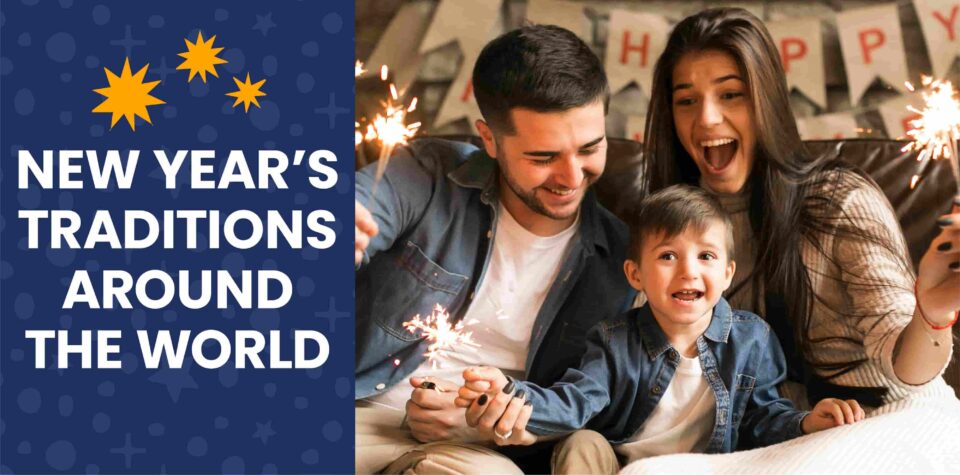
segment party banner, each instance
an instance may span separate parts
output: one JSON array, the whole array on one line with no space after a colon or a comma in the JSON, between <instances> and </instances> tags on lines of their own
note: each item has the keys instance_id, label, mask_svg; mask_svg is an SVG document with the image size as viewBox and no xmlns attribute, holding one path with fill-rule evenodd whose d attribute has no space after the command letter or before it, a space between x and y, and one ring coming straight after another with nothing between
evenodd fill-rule
<instances>
[{"instance_id":1,"label":"party banner","mask_svg":"<svg viewBox=\"0 0 960 475\"><path fill-rule=\"evenodd\" d=\"M960 0L913 0L924 36L934 75L940 77L945 76L956 58L960 55Z\"/></svg>"},{"instance_id":2,"label":"party banner","mask_svg":"<svg viewBox=\"0 0 960 475\"><path fill-rule=\"evenodd\" d=\"M527 0L526 20L536 24L547 24L560 26L569 30L585 41L589 41L589 24L584 11L586 4L577 2L561 0Z\"/></svg>"},{"instance_id":3,"label":"party banner","mask_svg":"<svg viewBox=\"0 0 960 475\"><path fill-rule=\"evenodd\" d=\"M475 47L471 49L464 49L463 54L463 59L457 76L451 84L434 120L434 126L439 128L455 120L466 118L471 125L477 120L482 119L482 116L474 98L471 79L474 65L482 47Z\"/></svg>"},{"instance_id":4,"label":"party banner","mask_svg":"<svg viewBox=\"0 0 960 475\"><path fill-rule=\"evenodd\" d=\"M657 15L621 10L612 10L610 14L605 61L605 66L612 93L616 93L631 83L636 83L644 94L649 97L654 67L664 48L671 27L666 18Z\"/></svg>"},{"instance_id":5,"label":"party banner","mask_svg":"<svg viewBox=\"0 0 960 475\"><path fill-rule=\"evenodd\" d=\"M643 142L644 140L646 117L644 116L628 116L626 121L625 138L639 142Z\"/></svg>"},{"instance_id":6,"label":"party banner","mask_svg":"<svg viewBox=\"0 0 960 475\"><path fill-rule=\"evenodd\" d=\"M898 13L898 7L895 3L887 5L843 11L837 15L836 19L848 82L851 104L858 104L866 90L876 78L882 79L886 84L903 92L907 91L903 83L908 80L908 71Z\"/></svg>"},{"instance_id":7,"label":"party banner","mask_svg":"<svg viewBox=\"0 0 960 475\"><path fill-rule=\"evenodd\" d=\"M783 67L786 74L788 87L796 89L807 97L822 109L827 108L826 87L820 20L813 18L801 18L767 23L767 27L779 51Z\"/></svg>"},{"instance_id":8,"label":"party banner","mask_svg":"<svg viewBox=\"0 0 960 475\"><path fill-rule=\"evenodd\" d=\"M353 280L353 149L350 119L353 114L354 2L292 2L170 1L107 2L4 0L0 17L0 73L2 77L0 240L0 369L2 373L0 473L349 473L354 467L353 373L354 369Z\"/></svg>"},{"instance_id":9,"label":"party banner","mask_svg":"<svg viewBox=\"0 0 960 475\"><path fill-rule=\"evenodd\" d=\"M858 136L857 132L858 128L854 115L847 112L841 112L839 113L827 114L805 118L800 118L796 121L799 133L803 140L824 140L848 138L854 138Z\"/></svg>"},{"instance_id":10,"label":"party banner","mask_svg":"<svg viewBox=\"0 0 960 475\"><path fill-rule=\"evenodd\" d=\"M490 33L499 15L501 4L500 0L488 0L479 2L474 0L441 0L435 11L433 18L421 43L419 51L421 55L455 40L461 45L461 51L472 50L485 44L491 37Z\"/></svg>"},{"instance_id":11,"label":"party banner","mask_svg":"<svg viewBox=\"0 0 960 475\"><path fill-rule=\"evenodd\" d=\"M419 52L419 46L425 33L433 8L433 4L426 2L405 2L400 5L399 9L383 33L370 57L366 59L367 75L379 74L381 65L387 65L390 69L391 79L399 89L403 90L408 88L418 76L424 58Z\"/></svg>"},{"instance_id":12,"label":"party banner","mask_svg":"<svg viewBox=\"0 0 960 475\"><path fill-rule=\"evenodd\" d=\"M877 108L882 118L888 138L907 138L906 133L914 128L910 122L920 116L917 112L909 110L908 107L912 107L917 110L922 110L924 103L921 94L914 93L902 96L884 103Z\"/></svg>"}]
</instances>

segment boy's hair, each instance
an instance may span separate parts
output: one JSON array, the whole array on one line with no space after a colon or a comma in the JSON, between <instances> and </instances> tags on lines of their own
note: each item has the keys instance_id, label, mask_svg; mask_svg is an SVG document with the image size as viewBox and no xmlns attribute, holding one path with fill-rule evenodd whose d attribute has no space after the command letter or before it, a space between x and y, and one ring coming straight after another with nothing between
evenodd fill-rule
<instances>
[{"instance_id":1,"label":"boy's hair","mask_svg":"<svg viewBox=\"0 0 960 475\"><path fill-rule=\"evenodd\" d=\"M663 189L643 199L636 211L631 214L632 218L630 225L630 257L639 263L644 239L660 233L664 233L666 238L671 238L682 233L691 226L702 233L710 224L719 222L725 229L727 260L733 260L734 250L733 225L728 214L716 198L701 188L685 185L675 185Z\"/></svg>"},{"instance_id":2,"label":"boy's hair","mask_svg":"<svg viewBox=\"0 0 960 475\"><path fill-rule=\"evenodd\" d=\"M551 25L527 25L499 36L484 47L475 64L472 75L472 83L475 99L486 122L494 132L508 135L516 132L509 112L515 108L524 108L543 113L564 111L602 100L606 111L609 95L609 88L604 68L600 60L581 39L567 29Z\"/></svg>"}]
</instances>

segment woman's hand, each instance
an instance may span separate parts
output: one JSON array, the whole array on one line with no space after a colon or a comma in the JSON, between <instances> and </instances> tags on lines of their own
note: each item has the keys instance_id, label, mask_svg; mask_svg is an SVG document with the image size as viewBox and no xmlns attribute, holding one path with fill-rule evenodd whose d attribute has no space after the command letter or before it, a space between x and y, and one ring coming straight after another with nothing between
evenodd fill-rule
<instances>
[{"instance_id":1,"label":"woman's hand","mask_svg":"<svg viewBox=\"0 0 960 475\"><path fill-rule=\"evenodd\" d=\"M499 369L487 367L475 367L464 370L465 385L459 389L456 405L467 408L465 416L467 425L476 428L480 434L500 446L511 445L531 445L537 441L537 436L525 430L533 409L532 404L527 400L523 390L517 390L515 383L507 378Z\"/></svg>"},{"instance_id":2,"label":"woman's hand","mask_svg":"<svg viewBox=\"0 0 960 475\"><path fill-rule=\"evenodd\" d=\"M917 299L924 316L932 325L943 326L953 320L953 312L960 310L960 194L955 199L951 212L941 217L936 221L942 232L935 237L920 262L917 284Z\"/></svg>"}]
</instances>

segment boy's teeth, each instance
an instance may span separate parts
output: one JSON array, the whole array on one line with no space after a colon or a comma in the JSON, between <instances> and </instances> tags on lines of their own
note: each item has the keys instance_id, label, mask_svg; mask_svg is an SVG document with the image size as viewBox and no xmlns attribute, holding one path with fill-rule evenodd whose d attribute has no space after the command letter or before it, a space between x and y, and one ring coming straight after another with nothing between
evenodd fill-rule
<instances>
[{"instance_id":1,"label":"boy's teeth","mask_svg":"<svg viewBox=\"0 0 960 475\"><path fill-rule=\"evenodd\" d=\"M735 140L731 138L720 138L722 139L717 139L706 141L701 141L701 147L713 147L727 144L731 143Z\"/></svg>"}]
</instances>

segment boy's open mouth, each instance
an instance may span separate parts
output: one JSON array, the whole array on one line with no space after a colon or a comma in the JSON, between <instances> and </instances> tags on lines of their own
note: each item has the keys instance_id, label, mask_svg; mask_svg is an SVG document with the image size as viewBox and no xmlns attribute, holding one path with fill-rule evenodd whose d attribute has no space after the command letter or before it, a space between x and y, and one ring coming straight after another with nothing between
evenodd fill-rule
<instances>
[{"instance_id":1,"label":"boy's open mouth","mask_svg":"<svg viewBox=\"0 0 960 475\"><path fill-rule=\"evenodd\" d=\"M703 149L703 156L708 166L717 171L725 169L732 161L737 151L739 144L737 140L730 138L724 138L720 139L716 139L700 142Z\"/></svg>"},{"instance_id":2,"label":"boy's open mouth","mask_svg":"<svg viewBox=\"0 0 960 475\"><path fill-rule=\"evenodd\" d=\"M684 290L671 294L673 298L686 302L690 302L698 300L704 296L704 292L695 290Z\"/></svg>"}]
</instances>

